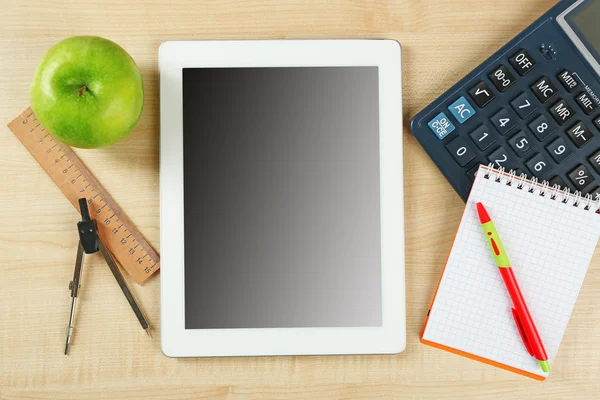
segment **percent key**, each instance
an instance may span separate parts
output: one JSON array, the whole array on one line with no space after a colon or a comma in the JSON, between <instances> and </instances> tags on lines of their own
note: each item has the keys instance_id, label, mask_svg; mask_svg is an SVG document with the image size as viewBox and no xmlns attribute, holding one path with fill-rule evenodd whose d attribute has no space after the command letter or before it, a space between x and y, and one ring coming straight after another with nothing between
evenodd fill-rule
<instances>
[{"instance_id":1,"label":"percent key","mask_svg":"<svg viewBox=\"0 0 600 400\"><path fill-rule=\"evenodd\" d=\"M584 165L580 165L568 174L569 178L573 183L578 191L583 191L583 189L591 183L594 179L591 174L589 170Z\"/></svg>"}]
</instances>

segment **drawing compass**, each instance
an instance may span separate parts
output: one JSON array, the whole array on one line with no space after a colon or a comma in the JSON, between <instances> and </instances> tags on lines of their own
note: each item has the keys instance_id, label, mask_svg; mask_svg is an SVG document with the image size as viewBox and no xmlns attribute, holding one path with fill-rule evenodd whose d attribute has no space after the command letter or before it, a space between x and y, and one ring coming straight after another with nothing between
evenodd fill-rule
<instances>
[{"instance_id":1,"label":"drawing compass","mask_svg":"<svg viewBox=\"0 0 600 400\"><path fill-rule=\"evenodd\" d=\"M67 326L65 349L64 354L67 356L73 332L76 301L78 296L80 287L83 262L85 254L92 254L100 251L107 264L118 283L122 291L143 328L150 337L151 335L149 325L126 283L124 278L112 257L106 248L98 233L96 221L90 217L86 198L79 198L79 204L82 220L77 225L79 240L73 278L69 285L72 300L68 328Z\"/></svg>"}]
</instances>

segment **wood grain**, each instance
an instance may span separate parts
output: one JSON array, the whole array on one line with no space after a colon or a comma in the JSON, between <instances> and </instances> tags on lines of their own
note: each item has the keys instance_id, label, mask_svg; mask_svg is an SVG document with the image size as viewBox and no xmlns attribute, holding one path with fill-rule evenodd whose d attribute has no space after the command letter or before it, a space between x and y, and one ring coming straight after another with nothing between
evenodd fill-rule
<instances>
[{"instance_id":1,"label":"wood grain","mask_svg":"<svg viewBox=\"0 0 600 400\"><path fill-rule=\"evenodd\" d=\"M595 255L549 380L541 383L419 344L418 335L464 205L413 138L408 128L408 119L554 4L555 0L386 0L300 0L142 1L0 0L0 169L0 391L0 399L311 399L422 399L535 398L555 400L567 398L597 398L600 387L600 258ZM146 338L109 271L98 256L86 258L74 343L68 358L61 354L69 306L68 283L71 277L77 242L75 223L78 214L5 125L28 105L29 84L37 63L51 45L70 35L102 35L121 44L135 58L143 73L146 94L143 118L130 136L107 149L75 151L156 249L159 245L158 148L159 108L157 53L160 42L171 39L393 38L403 45L407 311L408 343L405 353L391 356L266 357L191 359L170 359L161 354L159 340L159 274L141 286L128 282L154 327L154 339Z\"/></svg>"}]
</instances>

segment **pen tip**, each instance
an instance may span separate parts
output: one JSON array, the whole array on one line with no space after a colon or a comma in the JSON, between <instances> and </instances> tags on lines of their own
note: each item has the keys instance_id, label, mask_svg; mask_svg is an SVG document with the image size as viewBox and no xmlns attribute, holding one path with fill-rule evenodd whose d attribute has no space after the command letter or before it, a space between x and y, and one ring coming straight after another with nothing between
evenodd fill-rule
<instances>
[{"instance_id":1,"label":"pen tip","mask_svg":"<svg viewBox=\"0 0 600 400\"><path fill-rule=\"evenodd\" d=\"M487 211L481 202L479 202L475 205L477 206L477 210L479 217L481 223L483 224L489 222L491 219L488 214Z\"/></svg>"},{"instance_id":2,"label":"pen tip","mask_svg":"<svg viewBox=\"0 0 600 400\"><path fill-rule=\"evenodd\" d=\"M152 338L151 332L149 327L145 329L146 332L149 337Z\"/></svg>"}]
</instances>

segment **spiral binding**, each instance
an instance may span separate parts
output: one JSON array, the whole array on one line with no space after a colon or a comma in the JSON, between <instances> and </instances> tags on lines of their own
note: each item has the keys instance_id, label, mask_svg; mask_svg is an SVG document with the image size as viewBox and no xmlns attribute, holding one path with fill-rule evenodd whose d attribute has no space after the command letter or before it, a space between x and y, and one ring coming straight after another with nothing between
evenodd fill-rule
<instances>
[{"instance_id":1,"label":"spiral binding","mask_svg":"<svg viewBox=\"0 0 600 400\"><path fill-rule=\"evenodd\" d=\"M569 204L575 207L580 207L585 210L591 210L597 214L600 214L600 199L593 199L590 194L583 195L580 191L571 192L569 188L560 189L560 186L555 184L551 186L549 182L545 180L540 182L537 178L528 179L524 173L517 175L515 171L511 169L510 171L506 172L504 167L494 168L493 163L488 165L489 170L485 170L483 177L485 179L492 179L496 182L505 184L508 186L513 186L519 190L524 190L530 193L536 193L542 197L546 197L551 200L558 201L564 204Z\"/></svg>"}]
</instances>

